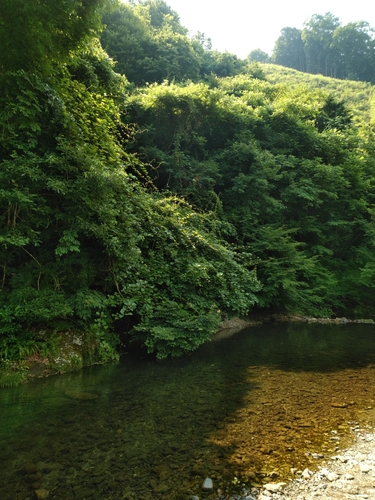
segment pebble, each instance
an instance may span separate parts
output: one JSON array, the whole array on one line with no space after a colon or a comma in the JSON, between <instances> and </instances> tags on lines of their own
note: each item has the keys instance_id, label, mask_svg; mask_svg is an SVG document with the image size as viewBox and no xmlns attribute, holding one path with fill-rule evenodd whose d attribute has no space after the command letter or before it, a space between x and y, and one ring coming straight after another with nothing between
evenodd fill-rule
<instances>
[{"instance_id":1,"label":"pebble","mask_svg":"<svg viewBox=\"0 0 375 500\"><path fill-rule=\"evenodd\" d=\"M348 473L347 473L345 474L344 475L344 479L349 480L347 481L354 480L354 476Z\"/></svg>"},{"instance_id":2,"label":"pebble","mask_svg":"<svg viewBox=\"0 0 375 500\"><path fill-rule=\"evenodd\" d=\"M368 498L375 499L371 494L374 490L373 483L373 476L370 472L375 469L375 459L372 441L375 436L375 432L365 432L356 426L357 432L356 437L357 439L353 446L338 456L333 457L325 466L320 468L315 472L305 469L301 475L305 480L301 482L293 479L289 484L282 492L278 492L278 499L283 500L293 500L302 499L307 500L319 497L332 500L342 500L345 498Z\"/></svg>"},{"instance_id":3,"label":"pebble","mask_svg":"<svg viewBox=\"0 0 375 500\"><path fill-rule=\"evenodd\" d=\"M269 483L264 485L263 488L268 491L272 493L276 493L280 491L286 486L287 486L287 483L281 482L279 483Z\"/></svg>"},{"instance_id":4,"label":"pebble","mask_svg":"<svg viewBox=\"0 0 375 500\"><path fill-rule=\"evenodd\" d=\"M244 491L242 495L233 495L229 500L310 500L318 498L325 500L364 499L375 500L375 484L372 472L375 468L375 456L373 444L375 437L375 431L361 429L356 422L356 441L350 449L340 452L343 454L330 458L326 457L328 463L314 471L307 468L302 471L292 467L291 471L295 478L288 483L264 483L262 491L256 490ZM222 500L226 497L221 496L215 500Z\"/></svg>"},{"instance_id":5,"label":"pebble","mask_svg":"<svg viewBox=\"0 0 375 500\"><path fill-rule=\"evenodd\" d=\"M337 480L339 476L335 473L333 472L329 472L326 477L327 477L327 479L331 482L335 481Z\"/></svg>"},{"instance_id":6,"label":"pebble","mask_svg":"<svg viewBox=\"0 0 375 500\"><path fill-rule=\"evenodd\" d=\"M266 484L263 486L265 490L270 491L268 492L275 493L279 491L279 489L280 489L278 484L274 484L271 483L267 484Z\"/></svg>"},{"instance_id":7,"label":"pebble","mask_svg":"<svg viewBox=\"0 0 375 500\"><path fill-rule=\"evenodd\" d=\"M205 491L209 491L213 489L213 482L211 478L206 478L203 483L202 488Z\"/></svg>"},{"instance_id":8,"label":"pebble","mask_svg":"<svg viewBox=\"0 0 375 500\"><path fill-rule=\"evenodd\" d=\"M302 478L307 479L309 479L312 474L312 473L307 467L302 473Z\"/></svg>"},{"instance_id":9,"label":"pebble","mask_svg":"<svg viewBox=\"0 0 375 500\"><path fill-rule=\"evenodd\" d=\"M36 499L41 500L46 500L49 496L49 491L48 491L44 489L39 489L35 490Z\"/></svg>"},{"instance_id":10,"label":"pebble","mask_svg":"<svg viewBox=\"0 0 375 500\"><path fill-rule=\"evenodd\" d=\"M38 471L37 467L33 464L31 464L27 463L29 464L24 464L23 468L25 473L28 474L34 474Z\"/></svg>"},{"instance_id":11,"label":"pebble","mask_svg":"<svg viewBox=\"0 0 375 500\"><path fill-rule=\"evenodd\" d=\"M360 464L360 471L363 473L367 473L372 470L372 467L367 464Z\"/></svg>"}]
</instances>

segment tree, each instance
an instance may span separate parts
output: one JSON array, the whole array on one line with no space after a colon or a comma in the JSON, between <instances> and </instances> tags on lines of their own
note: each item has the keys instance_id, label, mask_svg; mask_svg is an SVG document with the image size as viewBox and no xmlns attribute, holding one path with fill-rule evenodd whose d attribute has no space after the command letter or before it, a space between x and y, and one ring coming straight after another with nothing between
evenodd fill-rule
<instances>
[{"instance_id":1,"label":"tree","mask_svg":"<svg viewBox=\"0 0 375 500\"><path fill-rule=\"evenodd\" d=\"M211 79L209 84L168 84L148 86L130 98L128 120L139 125L133 148L151 162L156 185L188 200L199 213L208 213L220 233L239 255L243 253L256 268L262 287L256 294L258 306L316 315L328 315L345 304L352 309L360 301L363 309L372 307L370 285L361 288L357 283L372 279L373 259L366 260L372 253L371 218L374 189L370 187L373 177L369 163L372 153L364 153L364 141L351 124L351 113L343 102L319 89L310 92L303 85L292 88L252 78L248 75Z\"/></svg>"},{"instance_id":2,"label":"tree","mask_svg":"<svg viewBox=\"0 0 375 500\"><path fill-rule=\"evenodd\" d=\"M187 31L180 23L177 14L168 7L163 0L151 0L121 5L115 11L105 14L103 21L106 27L101 36L101 41L104 48L115 61L117 71L125 75L129 80L137 85L156 82L160 83L166 80L179 82L188 80L197 81L202 78L206 78L213 74L219 76L231 76L247 70L247 63L236 56L227 52L223 53L211 50L211 41L205 37L201 32L191 38L186 35Z\"/></svg>"},{"instance_id":3,"label":"tree","mask_svg":"<svg viewBox=\"0 0 375 500\"><path fill-rule=\"evenodd\" d=\"M105 13L103 17L104 29L101 35L101 43L103 47L114 60L116 64L116 71L125 75L129 81L137 83L144 82L144 72L142 63L149 52L154 51L155 45L149 32L148 23L136 14L135 10L128 4L121 4L115 11Z\"/></svg>"},{"instance_id":4,"label":"tree","mask_svg":"<svg viewBox=\"0 0 375 500\"><path fill-rule=\"evenodd\" d=\"M319 132L329 129L334 129L342 131L346 129L352 122L352 118L350 113L343 101L338 101L333 95L329 95L326 99L315 119L316 126Z\"/></svg>"},{"instance_id":5,"label":"tree","mask_svg":"<svg viewBox=\"0 0 375 500\"><path fill-rule=\"evenodd\" d=\"M277 40L273 49L272 60L277 64L296 69L300 71L306 71L306 55L304 49L304 45L301 37L302 31L296 28L285 27L281 31L281 35Z\"/></svg>"},{"instance_id":6,"label":"tree","mask_svg":"<svg viewBox=\"0 0 375 500\"><path fill-rule=\"evenodd\" d=\"M139 7L135 10L147 13L142 15L149 17L150 25L154 28L158 30L168 27L174 32L182 35L186 35L188 31L186 28L181 25L177 12L171 9L164 0L145 0L139 3Z\"/></svg>"},{"instance_id":7,"label":"tree","mask_svg":"<svg viewBox=\"0 0 375 500\"><path fill-rule=\"evenodd\" d=\"M335 77L337 73L337 60L336 53L332 46L333 36L335 30L340 26L339 19L332 14L328 12L324 16L315 14L304 25L301 36L303 41L306 54L307 70L310 73L318 73L327 76Z\"/></svg>"},{"instance_id":8,"label":"tree","mask_svg":"<svg viewBox=\"0 0 375 500\"><path fill-rule=\"evenodd\" d=\"M104 48L116 62L116 70L127 77L129 81L139 85L154 82L161 83L164 79L181 81L187 79L195 80L199 77L200 65L200 53L196 49L196 44L186 36L186 29L181 25L177 14L169 8L163 0L151 0L132 5L122 4L115 10L104 15L103 20L106 27L101 36L101 41Z\"/></svg>"},{"instance_id":9,"label":"tree","mask_svg":"<svg viewBox=\"0 0 375 500\"><path fill-rule=\"evenodd\" d=\"M75 48L86 39L92 37L93 32L99 29L102 12L101 8L106 0L67 0L63 2L57 2L53 0L43 0L39 2L26 2L22 0L2 0L0 7L0 40L2 49L0 56L0 71L37 69L45 71L50 71L52 61L60 61L65 59L71 50Z\"/></svg>"},{"instance_id":10,"label":"tree","mask_svg":"<svg viewBox=\"0 0 375 500\"><path fill-rule=\"evenodd\" d=\"M228 52L221 52L214 50L205 52L202 59L201 72L202 76L207 75L213 74L221 77L234 76L244 71L246 67L246 63L235 55Z\"/></svg>"},{"instance_id":11,"label":"tree","mask_svg":"<svg viewBox=\"0 0 375 500\"><path fill-rule=\"evenodd\" d=\"M294 68L300 71L306 71L310 73L319 73L323 75L337 78L359 80L371 82L375 81L375 48L374 31L366 21L355 22L342 26L338 19L330 13L323 15L314 15L306 22L302 31L295 28L283 28L273 50L273 61L277 64Z\"/></svg>"},{"instance_id":12,"label":"tree","mask_svg":"<svg viewBox=\"0 0 375 500\"><path fill-rule=\"evenodd\" d=\"M375 48L374 31L367 22L362 21L354 23L350 23L345 26L340 26L334 31L332 45L338 55L339 60L337 74L341 78L345 78L373 82L375 81Z\"/></svg>"},{"instance_id":13,"label":"tree","mask_svg":"<svg viewBox=\"0 0 375 500\"><path fill-rule=\"evenodd\" d=\"M260 49L256 49L252 51L251 51L248 56L247 58L249 61L250 62L266 62L264 63L270 62L270 58L268 54Z\"/></svg>"},{"instance_id":14,"label":"tree","mask_svg":"<svg viewBox=\"0 0 375 500\"><path fill-rule=\"evenodd\" d=\"M35 353L50 333L78 329L95 339L103 360L117 356L114 349L118 340L115 330L140 341L160 357L179 354L194 349L210 337L225 314L246 313L256 299L255 293L259 286L251 263L245 262L222 239L210 218L196 212L184 201L172 196L157 193L138 155L131 153L127 147L132 139L131 127L120 121L127 99L127 80L114 72L111 61L94 36L83 43L80 35L66 53L62 51L46 65L43 47L37 46L41 56L29 62L28 69L13 71L6 67L0 75L0 126L2 133L0 149L0 358L15 359L27 351ZM67 33L61 38L70 40L73 35ZM66 10L67 19L76 11Z\"/></svg>"}]
</instances>

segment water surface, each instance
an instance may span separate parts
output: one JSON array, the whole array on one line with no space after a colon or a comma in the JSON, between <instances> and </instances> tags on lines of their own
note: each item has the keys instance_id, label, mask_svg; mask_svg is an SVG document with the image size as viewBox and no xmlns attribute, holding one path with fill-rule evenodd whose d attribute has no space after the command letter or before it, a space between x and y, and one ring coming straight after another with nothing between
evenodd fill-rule
<instances>
[{"instance_id":1,"label":"water surface","mask_svg":"<svg viewBox=\"0 0 375 500\"><path fill-rule=\"evenodd\" d=\"M270 477L289 478L291 468L301 469L319 464L312 454L317 453L327 458L350 443L355 425L372 426L375 420L375 326L364 324L331 325L281 324L246 329L229 338L209 343L185 358L159 362L127 355L119 363L92 367L75 373L38 380L27 385L0 391L0 498L4 500L24 500L36 498L35 490L48 490L50 499L138 499L188 499L193 495L202 496L201 487L205 477L212 477L216 488L233 488L234 477L247 486L269 481Z\"/></svg>"}]
</instances>

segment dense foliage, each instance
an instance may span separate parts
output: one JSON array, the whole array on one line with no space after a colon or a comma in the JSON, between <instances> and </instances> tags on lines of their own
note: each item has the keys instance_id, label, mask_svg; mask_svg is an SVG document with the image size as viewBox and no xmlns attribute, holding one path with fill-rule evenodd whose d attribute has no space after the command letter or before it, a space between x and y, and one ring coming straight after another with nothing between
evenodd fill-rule
<instances>
[{"instance_id":1,"label":"dense foliage","mask_svg":"<svg viewBox=\"0 0 375 500\"><path fill-rule=\"evenodd\" d=\"M351 108L345 96L337 97L324 89L271 83L257 62L250 64L230 54L213 52L203 34L189 40L176 14L161 0L118 5L98 0L69 0L56 12L56 1L32 5L6 0L0 7L0 39L4 47L14 34L14 45L0 54L0 271L0 357L12 360L38 351L46 340L46 333L78 329L97 339L105 358L114 356L120 334L123 341L136 340L161 357L191 351L210 337L223 317L260 310L322 315L338 314L374 314L373 298L375 269L374 236L374 147L369 109ZM101 35L102 43L116 60L117 68L99 44L101 15L107 27ZM17 15L13 20L10 8L17 4ZM372 87L363 88L367 103Z\"/></svg>"},{"instance_id":2,"label":"dense foliage","mask_svg":"<svg viewBox=\"0 0 375 500\"><path fill-rule=\"evenodd\" d=\"M0 259L2 272L1 281L0 340L2 357L14 357L37 350L44 330L64 331L68 328L85 328L101 339L102 347L110 353L117 342L112 330L116 324L120 330L125 318L131 316L134 335L160 356L179 353L196 347L214 332L223 314L245 313L256 299L254 293L259 287L252 268L220 239L215 223L204 215L198 215L183 201L169 195L161 196L143 178L144 168L135 154L125 151L132 130L120 122L120 112L126 99L126 80L114 73L108 58L94 39L78 45L72 54L70 46L47 66L37 60L33 68L20 64L17 71L4 60L0 81L1 121L2 134L0 179L1 229ZM137 179L138 174L145 182L143 187Z\"/></svg>"},{"instance_id":3,"label":"dense foliage","mask_svg":"<svg viewBox=\"0 0 375 500\"><path fill-rule=\"evenodd\" d=\"M373 265L362 257L370 258L373 241L372 201L374 196L372 151L367 140L351 124L351 114L343 103L319 90L308 93L305 88L290 89L243 76L217 79L211 86L202 83L183 86L173 84L155 85L138 91L129 101L130 118L138 123L139 130L133 147L158 166L155 182L160 190L169 189L188 200L199 212L213 211L223 224L222 234L235 246L253 254L262 289L258 294L258 307L276 307L301 313L328 314L340 310L372 311L371 284L365 276Z\"/></svg>"}]
</instances>

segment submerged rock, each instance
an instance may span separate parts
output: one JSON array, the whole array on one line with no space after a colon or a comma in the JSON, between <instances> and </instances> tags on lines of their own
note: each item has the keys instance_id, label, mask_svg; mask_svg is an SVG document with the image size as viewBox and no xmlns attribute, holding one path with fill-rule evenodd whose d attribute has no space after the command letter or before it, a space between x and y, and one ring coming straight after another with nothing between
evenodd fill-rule
<instances>
[{"instance_id":1,"label":"submerged rock","mask_svg":"<svg viewBox=\"0 0 375 500\"><path fill-rule=\"evenodd\" d=\"M49 496L49 491L48 491L44 489L39 489L35 490L35 493L37 500L44 500L48 498Z\"/></svg>"},{"instance_id":2,"label":"submerged rock","mask_svg":"<svg viewBox=\"0 0 375 500\"><path fill-rule=\"evenodd\" d=\"M205 491L209 491L213 490L213 482L211 478L206 478L203 483L202 488Z\"/></svg>"},{"instance_id":3,"label":"submerged rock","mask_svg":"<svg viewBox=\"0 0 375 500\"><path fill-rule=\"evenodd\" d=\"M23 467L24 472L29 475L30 474L34 474L39 471L38 470L37 466L31 463L25 463Z\"/></svg>"}]
</instances>

